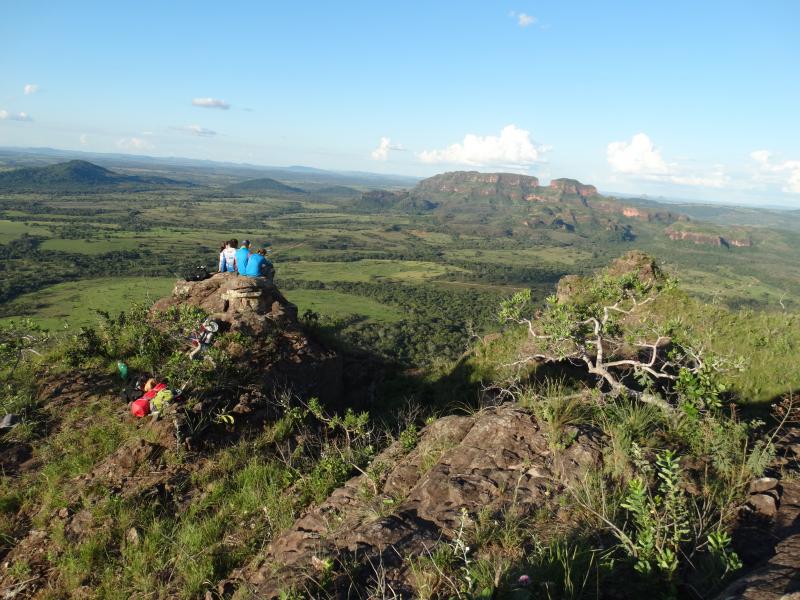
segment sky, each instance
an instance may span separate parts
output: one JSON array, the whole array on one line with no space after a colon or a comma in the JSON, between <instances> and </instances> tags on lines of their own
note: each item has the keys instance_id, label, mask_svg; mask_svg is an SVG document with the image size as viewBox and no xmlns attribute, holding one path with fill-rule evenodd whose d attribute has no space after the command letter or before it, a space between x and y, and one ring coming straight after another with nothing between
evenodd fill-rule
<instances>
[{"instance_id":1,"label":"sky","mask_svg":"<svg viewBox=\"0 0 800 600\"><path fill-rule=\"evenodd\" d=\"M549 178L570 177L595 185L602 191L735 203L800 206L800 4L797 0L652 2L590 0L386 2L97 2L8 2L0 20L0 146L36 147L194 158L279 166L297 165L425 176L448 170L513 171Z\"/></svg>"}]
</instances>

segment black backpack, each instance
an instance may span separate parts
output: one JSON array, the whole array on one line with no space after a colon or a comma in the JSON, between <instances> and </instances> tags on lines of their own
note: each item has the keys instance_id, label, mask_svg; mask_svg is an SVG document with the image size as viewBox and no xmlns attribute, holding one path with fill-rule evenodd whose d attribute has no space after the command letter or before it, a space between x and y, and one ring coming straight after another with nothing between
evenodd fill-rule
<instances>
[{"instance_id":1,"label":"black backpack","mask_svg":"<svg viewBox=\"0 0 800 600\"><path fill-rule=\"evenodd\" d=\"M201 281L212 277L205 266L196 266L198 267L191 268L186 271L184 278L187 281Z\"/></svg>"}]
</instances>

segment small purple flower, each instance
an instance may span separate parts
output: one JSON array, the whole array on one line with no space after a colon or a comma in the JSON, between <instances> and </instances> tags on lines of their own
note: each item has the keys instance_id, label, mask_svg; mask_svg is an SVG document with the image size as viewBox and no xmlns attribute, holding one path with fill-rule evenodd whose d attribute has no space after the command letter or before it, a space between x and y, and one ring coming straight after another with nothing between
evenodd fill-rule
<instances>
[{"instance_id":1,"label":"small purple flower","mask_svg":"<svg viewBox=\"0 0 800 600\"><path fill-rule=\"evenodd\" d=\"M530 577L527 575L521 575L518 579L518 584L523 587L526 587L530 585L531 581Z\"/></svg>"}]
</instances>

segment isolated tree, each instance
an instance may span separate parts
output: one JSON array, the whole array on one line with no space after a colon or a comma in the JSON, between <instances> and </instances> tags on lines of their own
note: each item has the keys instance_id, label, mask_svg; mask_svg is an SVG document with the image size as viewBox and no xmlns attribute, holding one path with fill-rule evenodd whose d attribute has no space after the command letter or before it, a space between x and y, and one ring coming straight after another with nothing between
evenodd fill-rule
<instances>
[{"instance_id":1,"label":"isolated tree","mask_svg":"<svg viewBox=\"0 0 800 600\"><path fill-rule=\"evenodd\" d=\"M24 319L0 323L0 376L10 378L23 360L32 355L40 356L39 350L49 339L49 335L29 319Z\"/></svg>"},{"instance_id":2,"label":"isolated tree","mask_svg":"<svg viewBox=\"0 0 800 600\"><path fill-rule=\"evenodd\" d=\"M564 278L559 284L559 292L547 298L544 307L537 312L532 305L530 291L520 291L502 303L500 319L526 325L530 342L514 365L524 366L534 362L557 363L566 361L587 370L613 395L623 394L657 406L668 412L673 410L674 390L698 409L719 406L719 395L723 390L712 375L718 365L716 360L709 362L705 353L690 342L680 321L659 318L647 310L659 297L673 289L676 283L662 275L652 258L640 253L630 253L594 278Z\"/></svg>"}]
</instances>

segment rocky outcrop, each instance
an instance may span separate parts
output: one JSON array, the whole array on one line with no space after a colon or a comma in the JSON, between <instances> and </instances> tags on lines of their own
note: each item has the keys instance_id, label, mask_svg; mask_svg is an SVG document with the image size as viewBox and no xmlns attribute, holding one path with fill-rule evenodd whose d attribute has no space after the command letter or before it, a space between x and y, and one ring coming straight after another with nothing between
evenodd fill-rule
<instances>
[{"instance_id":1,"label":"rocky outcrop","mask_svg":"<svg viewBox=\"0 0 800 600\"><path fill-rule=\"evenodd\" d=\"M718 600L773 600L793 598L800 598L800 483L796 480L778 480L765 477L771 481L757 480L751 487L751 495L742 517L743 521L734 538L737 551L747 563L755 563L760 555L767 557L732 583L718 596Z\"/></svg>"},{"instance_id":2,"label":"rocky outcrop","mask_svg":"<svg viewBox=\"0 0 800 600\"><path fill-rule=\"evenodd\" d=\"M669 228L664 232L670 239L676 241L678 240L687 241L700 245L708 245L722 247L752 247L752 241L749 237L730 238L715 234L682 230L678 230Z\"/></svg>"},{"instance_id":3,"label":"rocky outcrop","mask_svg":"<svg viewBox=\"0 0 800 600\"><path fill-rule=\"evenodd\" d=\"M523 201L536 193L539 188L539 181L536 177L509 173L482 173L475 171L458 171L441 174L421 181L411 193L424 197L431 195L436 198L440 195L453 195L477 198L498 198L516 201Z\"/></svg>"},{"instance_id":4,"label":"rocky outcrop","mask_svg":"<svg viewBox=\"0 0 800 600\"><path fill-rule=\"evenodd\" d=\"M596 186L583 184L577 180L565 178L556 179L550 181L549 187L566 194L576 195L585 198L598 195L598 192Z\"/></svg>"},{"instance_id":5,"label":"rocky outcrop","mask_svg":"<svg viewBox=\"0 0 800 600\"><path fill-rule=\"evenodd\" d=\"M800 481L796 477L797 469L800 464L800 427L789 427L782 435L776 446L776 457L772 466L775 476L783 472L784 478L764 477L751 481L748 501L742 508L733 538L736 551L748 567L718 596L716 600L761 600L800 599Z\"/></svg>"},{"instance_id":6,"label":"rocky outcrop","mask_svg":"<svg viewBox=\"0 0 800 600\"><path fill-rule=\"evenodd\" d=\"M171 296L158 301L153 305L152 311L164 311L183 305L197 306L208 313L210 318L220 323L222 332L240 332L248 336L248 343L235 358L242 363L247 364L250 371L261 375L264 385L283 385L291 387L295 393L306 397L317 396L327 403L338 400L341 390L342 360L336 353L325 348L302 331L297 320L297 308L283 296L277 287L263 278L243 277L233 273L218 273L205 281L178 281Z\"/></svg>"},{"instance_id":7,"label":"rocky outcrop","mask_svg":"<svg viewBox=\"0 0 800 600\"><path fill-rule=\"evenodd\" d=\"M627 218L642 221L669 224L677 222L688 222L689 218L685 215L668 211L649 210L645 208L633 206L625 204L614 198L606 198L592 203L593 208L601 212L612 215L620 215Z\"/></svg>"},{"instance_id":8,"label":"rocky outcrop","mask_svg":"<svg viewBox=\"0 0 800 600\"><path fill-rule=\"evenodd\" d=\"M384 465L386 470L375 469L379 475L354 477L272 542L260 558L234 575L239 587L236 598L274 598L293 586L302 587L319 560L341 561L366 567L380 564L385 571L386 584L397 593L410 594L407 562L402 558L422 554L455 535L466 513L472 519L481 511L499 513L513 503L523 515L543 510L558 514L557 499L565 482L579 480L584 473L599 466L601 459L600 434L590 429L570 428L569 437L575 440L566 448L554 454L545 434L529 412L507 404L469 416L447 416L423 429L417 446L408 453L398 441L375 459L372 465Z\"/></svg>"},{"instance_id":9,"label":"rocky outcrop","mask_svg":"<svg viewBox=\"0 0 800 600\"><path fill-rule=\"evenodd\" d=\"M275 286L264 278L243 277L233 273L217 273L208 279L201 281L177 281L171 296L158 300L153 306L152 311L159 312L182 305L196 306L208 312L213 319L228 325L232 331L241 331L245 330L249 333L259 334L278 325L286 327L297 326L297 308L286 299Z\"/></svg>"}]
</instances>

